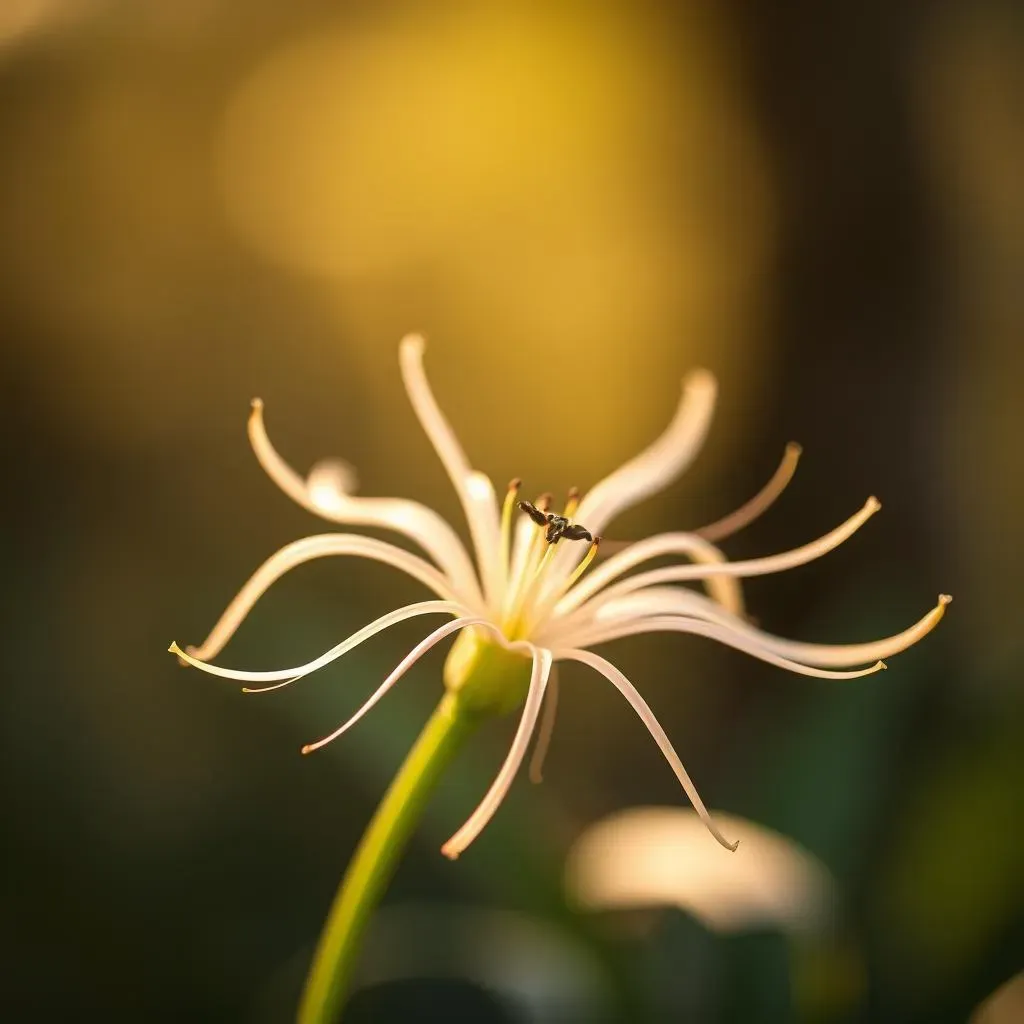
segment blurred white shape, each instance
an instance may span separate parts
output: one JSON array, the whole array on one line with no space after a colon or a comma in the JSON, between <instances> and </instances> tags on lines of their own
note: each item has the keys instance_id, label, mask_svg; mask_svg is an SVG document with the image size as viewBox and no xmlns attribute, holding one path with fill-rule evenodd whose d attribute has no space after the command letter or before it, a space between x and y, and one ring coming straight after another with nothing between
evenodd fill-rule
<instances>
[{"instance_id":1,"label":"blurred white shape","mask_svg":"<svg viewBox=\"0 0 1024 1024\"><path fill-rule=\"evenodd\" d=\"M1024 971L1009 979L979 1005L969 1019L969 1024L1017 1024L1024 1019Z\"/></svg>"},{"instance_id":2,"label":"blurred white shape","mask_svg":"<svg viewBox=\"0 0 1024 1024\"><path fill-rule=\"evenodd\" d=\"M345 504L345 499L356 491L358 483L356 472L352 466L342 460L331 459L321 461L314 465L307 476L307 485L310 498L317 507L326 511L338 511Z\"/></svg>"},{"instance_id":3,"label":"blurred white shape","mask_svg":"<svg viewBox=\"0 0 1024 1024\"><path fill-rule=\"evenodd\" d=\"M715 811L715 817L725 833L740 842L734 854L709 841L704 825L692 809L643 806L618 813L593 825L579 838L568 856L565 879L568 896L580 905L595 910L675 906L689 912L711 931L731 933L767 925L793 932L817 932L831 924L834 901L834 886L826 867L790 839L742 818Z\"/></svg>"}]
</instances>

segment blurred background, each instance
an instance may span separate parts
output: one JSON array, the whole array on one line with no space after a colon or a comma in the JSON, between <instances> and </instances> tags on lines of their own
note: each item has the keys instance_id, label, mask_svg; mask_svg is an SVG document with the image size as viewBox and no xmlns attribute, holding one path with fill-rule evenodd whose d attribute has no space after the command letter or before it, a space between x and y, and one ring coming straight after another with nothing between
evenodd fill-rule
<instances>
[{"instance_id":1,"label":"blurred background","mask_svg":"<svg viewBox=\"0 0 1024 1024\"><path fill-rule=\"evenodd\" d=\"M445 780L371 930L348 1020L589 1021L1022 1021L1021 983L994 993L1024 967L1024 729L1021 610L1024 405L1024 16L1013 0L858 5L397 3L373 6L314 0L2 0L0 15L0 375L5 391L3 790L2 1011L7 1019L64 1019L85 1009L131 1020L288 1021L339 874L385 786L439 695L440 650L342 741L308 759L298 749L348 716L423 631L401 626L303 684L261 699L177 665L166 645L200 641L247 575L279 545L324 528L265 479L245 441L249 399L261 395L274 441L298 468L337 454L358 468L361 494L414 496L459 522L457 503L405 400L397 373L397 340L411 329L428 334L427 371L473 462L499 483L521 474L530 493L590 485L654 437L673 411L680 375L705 364L721 379L720 407L707 449L682 482L617 523L616 537L697 527L745 501L770 475L787 440L801 441L805 457L787 493L764 518L725 545L732 558L772 553L821 535L878 493L883 514L826 560L748 585L749 608L767 630L802 639L852 643L902 630L947 590L956 600L937 631L877 676L845 684L798 678L693 637L642 638L609 650L656 710L706 798L771 853L727 864L709 836L691 830L682 794L643 729L612 688L583 670L563 672L560 712L542 786L521 781L485 835L454 865L437 849L487 789L515 723L486 728ZM419 589L382 566L338 561L297 571L261 603L221 662L270 669L309 658ZM587 850L619 851L602 868Z\"/></svg>"}]
</instances>

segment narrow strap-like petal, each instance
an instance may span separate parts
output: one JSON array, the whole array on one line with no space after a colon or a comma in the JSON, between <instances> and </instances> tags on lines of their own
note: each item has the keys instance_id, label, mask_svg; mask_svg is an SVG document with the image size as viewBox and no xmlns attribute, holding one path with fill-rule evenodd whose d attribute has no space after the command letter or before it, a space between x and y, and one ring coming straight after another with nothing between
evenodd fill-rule
<instances>
[{"instance_id":1,"label":"narrow strap-like petal","mask_svg":"<svg viewBox=\"0 0 1024 1024\"><path fill-rule=\"evenodd\" d=\"M701 566L708 566L726 564L728 560L723 552L713 544L691 533L667 533L646 538L631 545L588 573L558 604L559 614L567 614L629 570L646 561L666 555L676 554L688 556ZM709 575L706 582L710 593L721 605L738 614L742 614L743 608L742 594L738 583L733 577Z\"/></svg>"},{"instance_id":2,"label":"narrow strap-like petal","mask_svg":"<svg viewBox=\"0 0 1024 1024\"><path fill-rule=\"evenodd\" d=\"M423 366L424 339L418 335L408 335L400 343L400 365L402 376L410 401L417 416L450 478L464 509L475 549L485 594L492 608L499 597L500 515L493 486L487 477L473 470L453 430L441 411L430 388Z\"/></svg>"},{"instance_id":3,"label":"narrow strap-like petal","mask_svg":"<svg viewBox=\"0 0 1024 1024\"><path fill-rule=\"evenodd\" d=\"M466 611L461 605L443 601L418 602L389 612L350 636L314 660L289 669L266 671L248 671L224 668L212 665L191 653L181 650L174 642L169 649L190 665L207 673L238 681L256 683L272 683L282 681L293 681L320 669L390 626L410 618L426 614L451 614L464 616Z\"/></svg>"},{"instance_id":4,"label":"narrow strap-like petal","mask_svg":"<svg viewBox=\"0 0 1024 1024\"><path fill-rule=\"evenodd\" d=\"M444 600L463 607L463 603L442 573L417 556L380 540L351 534L322 534L304 538L287 545L264 562L249 579L225 610L204 642L189 651L196 659L206 661L220 652L262 595L279 579L289 571L314 559L331 556L350 556L375 560L398 569L424 585Z\"/></svg>"},{"instance_id":5,"label":"narrow strap-like petal","mask_svg":"<svg viewBox=\"0 0 1024 1024\"><path fill-rule=\"evenodd\" d=\"M784 571L810 562L833 550L855 533L881 506L873 496L865 504L861 510L835 529L817 540L792 550L772 556L742 561L665 567L638 574L611 585L580 606L580 611L594 608L607 601L640 589L666 583L708 579L714 576L750 577ZM575 588L556 608L556 614L572 608L567 604L575 592ZM628 548L621 556L630 554Z\"/></svg>"},{"instance_id":6,"label":"narrow strap-like petal","mask_svg":"<svg viewBox=\"0 0 1024 1024\"><path fill-rule=\"evenodd\" d=\"M464 617L445 624L434 631L412 649L356 712L338 728L323 738L302 748L302 753L307 754L324 746L340 736L369 712L417 661L438 643L454 633L469 626L480 625L487 620L471 617Z\"/></svg>"},{"instance_id":7,"label":"narrow strap-like petal","mask_svg":"<svg viewBox=\"0 0 1024 1024\"><path fill-rule=\"evenodd\" d=\"M734 534L758 518L772 506L788 485L794 474L802 451L801 445L791 441L785 448L783 457L772 477L760 491L737 509L716 521L692 532L709 541L717 542Z\"/></svg>"},{"instance_id":8,"label":"narrow strap-like petal","mask_svg":"<svg viewBox=\"0 0 1024 1024\"><path fill-rule=\"evenodd\" d=\"M708 371L696 370L684 379L682 396L675 415L663 434L646 449L594 486L581 500L576 519L596 535L603 533L609 522L622 512L669 485L689 464L699 451L707 432L714 409L717 387L714 377Z\"/></svg>"},{"instance_id":9,"label":"narrow strap-like petal","mask_svg":"<svg viewBox=\"0 0 1024 1024\"><path fill-rule=\"evenodd\" d=\"M491 819L505 797L524 758L540 711L552 664L551 652L542 648L533 648L533 665L527 698L514 739L504 763L483 800L463 825L442 847L442 853L451 859L457 858L476 838Z\"/></svg>"},{"instance_id":10,"label":"narrow strap-like petal","mask_svg":"<svg viewBox=\"0 0 1024 1024\"><path fill-rule=\"evenodd\" d=\"M717 384L712 374L705 370L695 370L684 378L681 398L674 417L662 435L646 449L596 484L583 497L574 518L595 535L605 534L607 526L615 517L666 487L684 471L699 451L711 421L717 393ZM583 555L577 545L562 545L549 574L550 587L568 577Z\"/></svg>"},{"instance_id":11,"label":"narrow strap-like petal","mask_svg":"<svg viewBox=\"0 0 1024 1024\"><path fill-rule=\"evenodd\" d=\"M607 678L624 696L645 725L678 779L698 814L715 839L728 850L735 851L737 844L727 840L717 828L692 781L670 741L648 704L623 673L608 661L588 651L573 649L562 649L552 652L557 660L574 660L587 665Z\"/></svg>"},{"instance_id":12,"label":"narrow strap-like petal","mask_svg":"<svg viewBox=\"0 0 1024 1024\"><path fill-rule=\"evenodd\" d=\"M790 640L770 634L725 611L718 605L697 593L679 588L665 587L641 591L605 605L592 623L566 634L574 645L590 644L647 630L638 628L653 617L674 616L696 617L715 624L736 639L764 651L808 665L823 667L839 667L862 665L892 656L912 646L936 627L951 600L950 595L940 595L935 606L908 629L889 637L865 643L841 644L822 644Z\"/></svg>"},{"instance_id":13,"label":"narrow strap-like petal","mask_svg":"<svg viewBox=\"0 0 1024 1024\"><path fill-rule=\"evenodd\" d=\"M257 399L253 401L248 427L250 443L262 467L279 488L301 506L327 520L350 526L367 526L396 531L422 547L445 573L464 603L480 606L482 599L473 566L460 539L445 520L432 510L417 502L401 499L358 497L350 493L353 474L350 468L336 461L323 461L312 468L308 479L304 479L281 456L271 442L265 427L262 402Z\"/></svg>"},{"instance_id":14,"label":"narrow strap-like petal","mask_svg":"<svg viewBox=\"0 0 1024 1024\"><path fill-rule=\"evenodd\" d=\"M773 665L801 675L826 679L852 679L875 673L886 668L881 659L866 668L840 671L814 667L775 653L770 646L763 645L727 627L698 618L664 615L612 623L566 638L566 642L583 647L589 647L630 636L660 632L675 632L695 634L712 639ZM864 659L857 659L849 663L863 663Z\"/></svg>"}]
</instances>

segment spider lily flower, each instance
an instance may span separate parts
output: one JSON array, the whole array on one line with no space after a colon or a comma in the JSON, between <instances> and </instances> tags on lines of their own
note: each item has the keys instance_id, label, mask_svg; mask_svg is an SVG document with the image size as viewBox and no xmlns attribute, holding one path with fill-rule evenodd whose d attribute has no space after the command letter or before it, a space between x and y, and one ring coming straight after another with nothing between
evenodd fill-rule
<instances>
[{"instance_id":1,"label":"spider lily flower","mask_svg":"<svg viewBox=\"0 0 1024 1024\"><path fill-rule=\"evenodd\" d=\"M272 480L300 506L341 526L384 528L422 549L422 555L356 532L323 533L295 541L271 556L246 583L200 646L183 651L174 643L169 649L184 661L208 673L246 683L247 692L274 690L308 676L394 624L423 615L449 617L410 651L355 714L327 736L302 748L306 754L336 739L370 711L419 658L444 639L460 634L445 665L445 687L465 710L502 713L523 705L518 727L504 763L480 805L441 850L454 859L476 838L496 811L521 766L540 719L538 747L541 755L552 725L557 691L553 666L558 662L581 662L616 687L648 729L707 828L725 848L736 848L717 828L663 728L638 690L614 664L590 648L626 636L659 631L699 634L793 672L824 679L852 679L884 669L884 659L916 643L938 623L950 598L944 595L919 622L892 637L868 643L822 645L781 639L755 627L744 617L740 579L787 570L819 558L849 538L881 507L874 497L841 525L811 543L771 557L732 562L711 542L747 524L778 496L791 475L800 450L791 445L776 475L757 498L704 531L663 533L629 544L592 570L602 532L620 513L669 485L696 456L710 423L717 384L706 370L685 377L679 407L663 434L646 449L581 496L573 490L559 512L551 512L548 495L520 507L520 482L514 480L500 502L489 478L473 468L433 396L423 368L424 340L413 334L400 343L400 371L413 408L457 492L468 523L472 554L438 513L412 500L356 497L353 471L341 462L321 462L304 478L286 463L268 439L260 400L253 401L248 434L257 458ZM350 556L380 561L416 579L433 597L390 611L306 664L270 671L243 671L210 664L271 584L299 565L326 556ZM677 557L677 564L634 573L653 558ZM679 584L703 584L706 594ZM589 545L570 536L592 537Z\"/></svg>"}]
</instances>

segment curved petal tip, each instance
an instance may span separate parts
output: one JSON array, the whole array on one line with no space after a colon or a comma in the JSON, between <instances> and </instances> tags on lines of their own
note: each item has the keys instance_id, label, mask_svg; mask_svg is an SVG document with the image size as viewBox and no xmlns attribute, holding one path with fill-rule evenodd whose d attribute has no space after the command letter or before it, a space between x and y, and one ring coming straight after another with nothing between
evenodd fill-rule
<instances>
[{"instance_id":1,"label":"curved petal tip","mask_svg":"<svg viewBox=\"0 0 1024 1024\"><path fill-rule=\"evenodd\" d=\"M695 368L687 373L684 377L682 383L684 392L699 391L708 391L713 392L717 391L717 379L712 372L704 368Z\"/></svg>"},{"instance_id":2,"label":"curved petal tip","mask_svg":"<svg viewBox=\"0 0 1024 1024\"><path fill-rule=\"evenodd\" d=\"M400 343L400 351L407 351L418 355L423 353L426 346L426 342L424 336L419 333L411 333L404 336Z\"/></svg>"}]
</instances>

